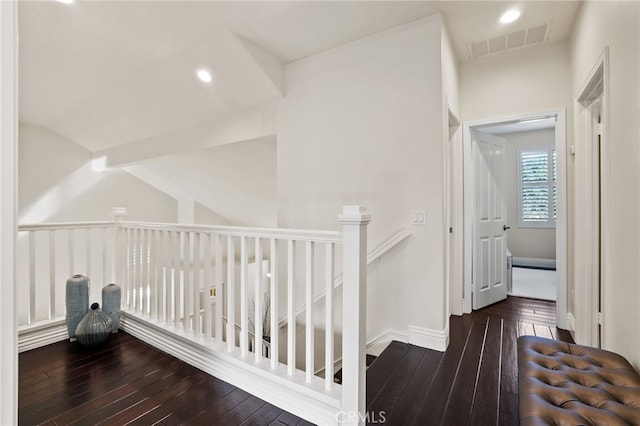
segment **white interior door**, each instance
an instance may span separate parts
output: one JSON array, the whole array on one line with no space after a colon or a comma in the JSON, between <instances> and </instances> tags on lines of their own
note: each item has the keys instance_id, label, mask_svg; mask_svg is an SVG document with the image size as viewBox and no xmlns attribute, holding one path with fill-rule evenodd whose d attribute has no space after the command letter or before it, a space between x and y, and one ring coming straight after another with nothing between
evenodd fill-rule
<instances>
[{"instance_id":1,"label":"white interior door","mask_svg":"<svg viewBox=\"0 0 640 426\"><path fill-rule=\"evenodd\" d=\"M504 138L473 130L472 136L474 191L473 264L473 309L478 309L507 298L506 271L506 213L503 186L506 164L505 142Z\"/></svg>"}]
</instances>

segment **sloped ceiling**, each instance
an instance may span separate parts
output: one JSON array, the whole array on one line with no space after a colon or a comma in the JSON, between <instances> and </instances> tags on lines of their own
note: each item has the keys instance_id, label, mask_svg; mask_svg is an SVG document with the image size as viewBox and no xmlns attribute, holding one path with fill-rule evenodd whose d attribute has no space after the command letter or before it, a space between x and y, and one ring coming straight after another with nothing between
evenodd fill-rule
<instances>
[{"instance_id":1,"label":"sloped ceiling","mask_svg":"<svg viewBox=\"0 0 640 426\"><path fill-rule=\"evenodd\" d=\"M275 206L275 155L262 158L274 163L260 171L244 170L259 175L250 185L242 176L230 176L243 168L242 159L222 144L241 143L237 153L256 149L255 157L275 148L273 118L264 116L284 95L284 64L438 12L443 14L459 62L468 61L468 44L545 22L551 22L549 41L561 40L569 36L579 1L530 1L516 4L524 13L520 21L507 29L497 23L498 15L515 3L504 1L290 1L228 1L81 1L68 5L53 1L25 1L19 3L19 83L20 121L49 128L98 155L118 154L118 164L160 189L186 194L235 223L257 223L261 220L246 218L247 205L265 217L275 216L264 212L265 205ZM194 78L198 66L212 70L214 81L207 85ZM222 173L225 164L216 163L224 157L239 163L232 173ZM260 194L252 187L274 183ZM238 204L234 207L222 206L212 200ZM253 206L248 200L255 198L263 207ZM265 178L266 170L273 170L273 177ZM193 141L195 133L203 140Z\"/></svg>"}]
</instances>

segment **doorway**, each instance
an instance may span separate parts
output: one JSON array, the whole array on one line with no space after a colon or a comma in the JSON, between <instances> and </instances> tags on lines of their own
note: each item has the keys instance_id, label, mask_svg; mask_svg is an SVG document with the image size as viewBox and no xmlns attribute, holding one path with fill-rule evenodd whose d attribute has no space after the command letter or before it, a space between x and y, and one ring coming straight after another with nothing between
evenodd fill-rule
<instances>
[{"instance_id":1,"label":"doorway","mask_svg":"<svg viewBox=\"0 0 640 426\"><path fill-rule=\"evenodd\" d=\"M479 305L474 300L478 295L477 271L483 267L474 263L487 261L474 254L474 246L479 238L475 204L477 192L474 173L474 164L477 160L478 147L474 148L479 132L486 134L503 134L516 133L526 129L544 128L551 129L553 140L545 154L540 150L523 149L517 154L526 158L525 166L532 164L537 167L543 163L547 165L548 177L545 189L539 181L531 187L520 188L518 199L518 214L507 215L504 229L505 253L507 249L510 229L522 224L549 230L555 229L552 251L555 251L556 286L555 291L557 325L562 328L566 328L567 299L566 294L566 141L566 117L564 109L469 122L463 125L464 157L464 260L463 311L468 314ZM547 197L547 221L542 225L535 203L536 198ZM506 268L506 259L501 254L493 256L494 268ZM523 266L552 269L552 265L524 265ZM531 260L524 256L517 256L516 263ZM518 168L522 167L523 161L521 156ZM551 180L551 171L555 172ZM520 216L523 211L527 214ZM515 154L511 160L515 161Z\"/></svg>"}]
</instances>

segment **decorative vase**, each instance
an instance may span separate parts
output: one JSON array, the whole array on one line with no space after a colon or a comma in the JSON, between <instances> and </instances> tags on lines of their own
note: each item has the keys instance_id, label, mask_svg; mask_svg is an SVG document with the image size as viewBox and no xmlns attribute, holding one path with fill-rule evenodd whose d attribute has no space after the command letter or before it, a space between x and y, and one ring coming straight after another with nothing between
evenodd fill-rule
<instances>
[{"instance_id":1,"label":"decorative vase","mask_svg":"<svg viewBox=\"0 0 640 426\"><path fill-rule=\"evenodd\" d=\"M102 311L110 317L113 324L112 333L117 333L119 325L121 313L120 309L121 303L121 288L117 285L112 283L102 288Z\"/></svg>"},{"instance_id":2,"label":"decorative vase","mask_svg":"<svg viewBox=\"0 0 640 426\"><path fill-rule=\"evenodd\" d=\"M99 303L93 303L90 310L80 322L77 327L75 335L79 343L85 346L95 346L103 343L107 341L111 333L113 327L113 323L110 317L99 309Z\"/></svg>"},{"instance_id":3,"label":"decorative vase","mask_svg":"<svg viewBox=\"0 0 640 426\"><path fill-rule=\"evenodd\" d=\"M89 278L81 274L76 274L67 280L66 285L66 319L68 334L70 339L73 340L76 334L76 329L79 323L85 316L89 309Z\"/></svg>"}]
</instances>

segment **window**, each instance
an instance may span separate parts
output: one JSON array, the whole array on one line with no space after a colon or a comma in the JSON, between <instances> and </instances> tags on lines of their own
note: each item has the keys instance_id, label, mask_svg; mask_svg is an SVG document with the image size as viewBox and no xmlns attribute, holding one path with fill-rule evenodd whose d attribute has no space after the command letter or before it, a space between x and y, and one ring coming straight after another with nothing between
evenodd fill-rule
<instances>
[{"instance_id":1,"label":"window","mask_svg":"<svg viewBox=\"0 0 640 426\"><path fill-rule=\"evenodd\" d=\"M519 227L541 227L554 228L556 223L557 207L556 166L556 151L551 147L546 148L521 149L518 153L519 197Z\"/></svg>"}]
</instances>

